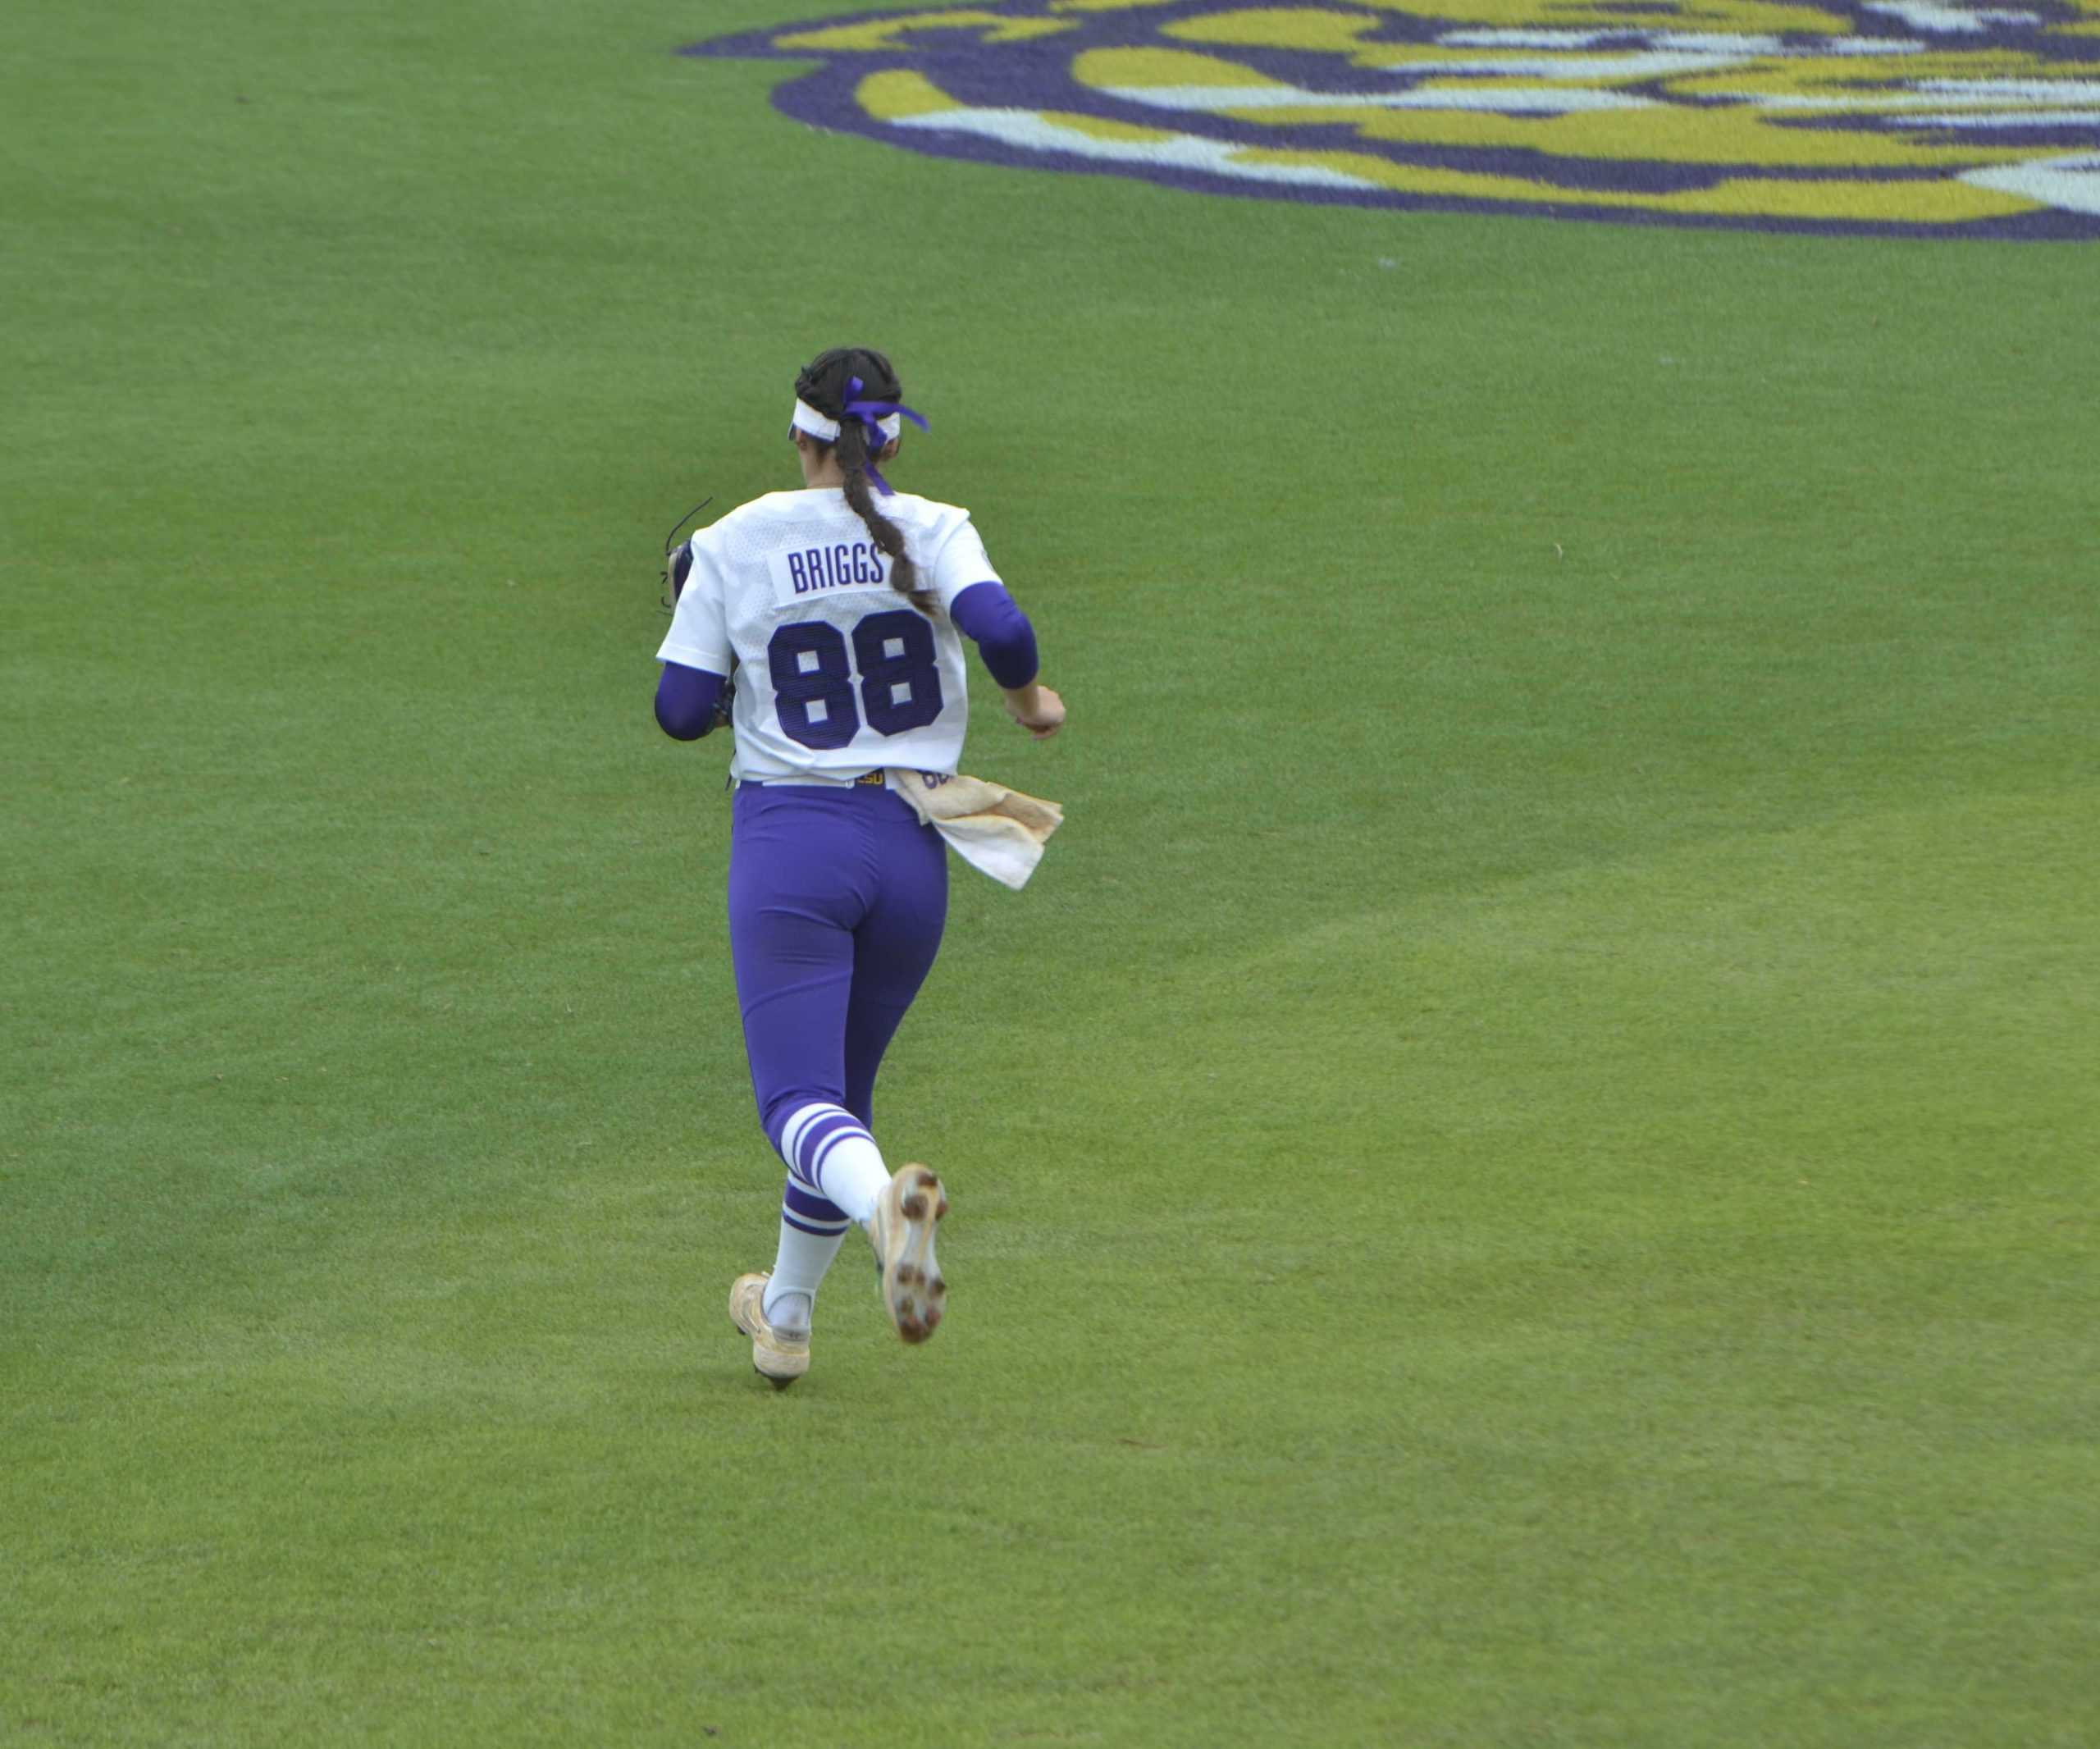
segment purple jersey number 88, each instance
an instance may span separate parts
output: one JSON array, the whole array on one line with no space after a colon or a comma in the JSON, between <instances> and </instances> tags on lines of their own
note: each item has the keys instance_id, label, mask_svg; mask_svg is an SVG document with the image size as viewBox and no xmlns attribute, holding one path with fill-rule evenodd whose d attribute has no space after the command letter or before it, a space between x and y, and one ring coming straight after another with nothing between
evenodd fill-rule
<instances>
[{"instance_id":1,"label":"purple jersey number 88","mask_svg":"<svg viewBox=\"0 0 2100 1749\"><path fill-rule=\"evenodd\" d=\"M921 615L906 609L866 614L852 628L852 660L849 660L846 637L837 628L824 622L802 622L780 626L768 643L768 659L780 725L790 739L815 750L835 750L851 743L865 720L880 733L890 737L929 724L940 715L944 703L932 626ZM857 710L852 667L856 660L861 677Z\"/></svg>"}]
</instances>

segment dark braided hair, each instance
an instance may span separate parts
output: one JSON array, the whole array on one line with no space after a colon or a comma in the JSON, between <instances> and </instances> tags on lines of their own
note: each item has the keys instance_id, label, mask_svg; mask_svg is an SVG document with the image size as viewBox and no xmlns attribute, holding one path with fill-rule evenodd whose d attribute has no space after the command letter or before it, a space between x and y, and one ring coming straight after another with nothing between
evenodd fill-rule
<instances>
[{"instance_id":1,"label":"dark braided hair","mask_svg":"<svg viewBox=\"0 0 2100 1749\"><path fill-rule=\"evenodd\" d=\"M821 454L835 453L844 477L843 494L878 548L892 559L891 580L893 587L929 617L938 614L938 601L933 591L920 588L916 568L908 555L902 532L880 512L870 486L868 439L859 421L844 417L850 379L861 378L862 398L879 401L902 401L902 388L886 354L867 348L840 348L825 351L804 368L796 381L797 396L820 413L841 423L841 436L833 444L810 437Z\"/></svg>"}]
</instances>

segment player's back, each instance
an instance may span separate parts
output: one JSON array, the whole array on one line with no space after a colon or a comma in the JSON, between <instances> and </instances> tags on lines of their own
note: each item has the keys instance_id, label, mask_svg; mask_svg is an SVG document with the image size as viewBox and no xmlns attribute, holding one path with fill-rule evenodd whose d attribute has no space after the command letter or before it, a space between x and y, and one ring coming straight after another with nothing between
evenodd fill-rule
<instances>
[{"instance_id":1,"label":"player's back","mask_svg":"<svg viewBox=\"0 0 2100 1749\"><path fill-rule=\"evenodd\" d=\"M919 612L892 584L894 562L836 488L770 493L737 509L694 537L695 569L685 593L701 587L719 601L720 627L737 664L735 774L760 779L802 775L851 776L887 765L952 773L957 768L968 715L962 643L944 611L934 618ZM900 492L879 500L879 511L901 531L923 587L947 606L963 587L995 578L964 509ZM695 616L709 604L693 601Z\"/></svg>"}]
</instances>

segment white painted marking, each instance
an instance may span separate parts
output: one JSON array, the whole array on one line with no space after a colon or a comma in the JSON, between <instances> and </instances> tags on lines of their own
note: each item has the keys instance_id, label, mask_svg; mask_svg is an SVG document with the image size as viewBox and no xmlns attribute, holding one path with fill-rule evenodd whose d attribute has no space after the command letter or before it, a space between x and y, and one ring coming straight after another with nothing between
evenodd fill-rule
<instances>
[{"instance_id":1,"label":"white painted marking","mask_svg":"<svg viewBox=\"0 0 2100 1749\"><path fill-rule=\"evenodd\" d=\"M1168 87L1112 87L1107 94L1127 101L1160 108L1208 112L1253 109L1295 107L1474 111L1491 112L1553 114L1659 107L1654 99L1605 89L1534 87L1476 89L1413 86L1385 93L1322 93L1293 87L1231 88L1201 86Z\"/></svg>"},{"instance_id":2,"label":"white painted marking","mask_svg":"<svg viewBox=\"0 0 2100 1749\"><path fill-rule=\"evenodd\" d=\"M1411 84L1379 93L1324 93L1294 87L1119 87L1102 94L1147 107L1202 113L1294 107L1339 110L1440 110L1547 114L1660 107L1650 98L1608 89L1571 86L1481 87L1463 75L1576 77L1637 76L1548 57L1388 70L1403 77L1432 78L1458 73L1451 86ZM2100 81L1941 78L1841 95L1742 92L1716 94L1774 112L1888 114L1908 126L1972 129L2100 126ZM1021 151L1193 171L1256 182L1354 190L1376 190L1378 184L1319 165L1257 163L1241 158L1242 146L1177 132L1159 141L1106 139L1020 109L967 107L895 119L896 127L978 135ZM1655 47L1605 62L1605 66L1650 68L1667 59L1674 71L1705 71L1744 55L1911 54L1926 46L1907 39L1794 40L1667 32L1466 30L1447 33L1440 41L1459 47L1575 48L1634 37ZM2100 215L2100 153L2083 153L1965 172L1960 180L2064 211ZM817 668L814 653L798 653L804 673ZM822 703L808 705L812 721L823 721Z\"/></svg>"},{"instance_id":3,"label":"white painted marking","mask_svg":"<svg viewBox=\"0 0 2100 1749\"><path fill-rule=\"evenodd\" d=\"M1897 19L1912 28L1934 34L1983 34L1995 25L2033 25L2043 22L2038 14L2022 10L1968 7L1929 3L1929 0L1864 0L1863 10Z\"/></svg>"},{"instance_id":4,"label":"white painted marking","mask_svg":"<svg viewBox=\"0 0 2100 1749\"><path fill-rule=\"evenodd\" d=\"M1901 119L1905 126L1927 126L1970 130L2033 129L2074 127L2100 127L2100 108L2030 111L1967 112L1960 113L1906 115Z\"/></svg>"},{"instance_id":5,"label":"white painted marking","mask_svg":"<svg viewBox=\"0 0 2100 1749\"><path fill-rule=\"evenodd\" d=\"M1730 54L1769 54L1783 53L1787 46L1780 37L1641 30L1630 26L1623 29L1569 30L1483 29L1449 30L1436 39L1442 46L1490 48L1520 48L1576 50L1609 46Z\"/></svg>"},{"instance_id":6,"label":"white painted marking","mask_svg":"<svg viewBox=\"0 0 2100 1749\"><path fill-rule=\"evenodd\" d=\"M1964 173L1961 180L1977 186L2021 196L2061 210L2100 216L2100 152L1991 167Z\"/></svg>"},{"instance_id":7,"label":"white painted marking","mask_svg":"<svg viewBox=\"0 0 2100 1749\"><path fill-rule=\"evenodd\" d=\"M1931 45L1911 39L1851 38L1834 39L1794 51L1810 57L1879 57L1911 55L1927 53Z\"/></svg>"},{"instance_id":8,"label":"white painted marking","mask_svg":"<svg viewBox=\"0 0 2100 1749\"><path fill-rule=\"evenodd\" d=\"M1924 79L1910 83L1908 89L1979 99L2011 99L2036 103L2076 103L2100 102L2100 80L2058 80L2003 79Z\"/></svg>"},{"instance_id":9,"label":"white painted marking","mask_svg":"<svg viewBox=\"0 0 2100 1749\"><path fill-rule=\"evenodd\" d=\"M1420 63L1385 67L1380 71L1402 76L1438 77L1452 75L1614 80L1650 79L1719 71L1747 65L1756 57L1738 54L1641 52L1614 56L1570 56L1539 55Z\"/></svg>"},{"instance_id":10,"label":"white painted marking","mask_svg":"<svg viewBox=\"0 0 2100 1749\"><path fill-rule=\"evenodd\" d=\"M1021 150L1066 154L1103 162L1134 163L1207 173L1260 182L1357 190L1373 190L1371 181L1317 166L1270 165L1234 161L1238 146L1179 134L1166 142L1144 142L1109 139L1050 123L1033 112L1002 108L961 108L899 118L892 125L929 131L958 131L989 138Z\"/></svg>"},{"instance_id":11,"label":"white painted marking","mask_svg":"<svg viewBox=\"0 0 2100 1749\"><path fill-rule=\"evenodd\" d=\"M1924 52L1928 45L1913 39L1863 37L1785 39L1778 36L1667 30L1573 30L1477 29L1446 31L1436 39L1439 45L1458 48L1579 50L1608 47L1731 57L1803 57L1909 55Z\"/></svg>"},{"instance_id":12,"label":"white painted marking","mask_svg":"<svg viewBox=\"0 0 2100 1749\"><path fill-rule=\"evenodd\" d=\"M2044 100L2039 98L2024 98L1988 93L1978 86L1946 81L1956 89L1935 93L1925 92L1923 83L1899 89L1863 89L1856 94L1840 97L1796 94L1739 91L1710 94L1770 110L1818 113L1903 113L1914 111L1931 112L1962 106L1973 111L2012 115ZM2100 102L2100 87L2066 82L2057 88L2062 97L2075 102Z\"/></svg>"}]
</instances>

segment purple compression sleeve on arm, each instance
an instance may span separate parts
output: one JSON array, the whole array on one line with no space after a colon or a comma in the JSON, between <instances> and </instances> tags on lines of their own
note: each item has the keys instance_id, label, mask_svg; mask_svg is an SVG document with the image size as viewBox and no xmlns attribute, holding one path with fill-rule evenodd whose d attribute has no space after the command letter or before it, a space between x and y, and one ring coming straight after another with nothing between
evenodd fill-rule
<instances>
[{"instance_id":1,"label":"purple compression sleeve on arm","mask_svg":"<svg viewBox=\"0 0 2100 1749\"><path fill-rule=\"evenodd\" d=\"M951 614L956 627L977 643L987 669L1001 687L1010 690L1026 686L1038 676L1039 660L1036 640L1030 622L1001 583L984 581L959 591L952 604Z\"/></svg>"},{"instance_id":2,"label":"purple compression sleeve on arm","mask_svg":"<svg viewBox=\"0 0 2100 1749\"><path fill-rule=\"evenodd\" d=\"M667 662L664 665L655 700L655 718L666 733L682 741L696 740L706 735L714 726L714 715L722 698L725 676Z\"/></svg>"}]
</instances>

